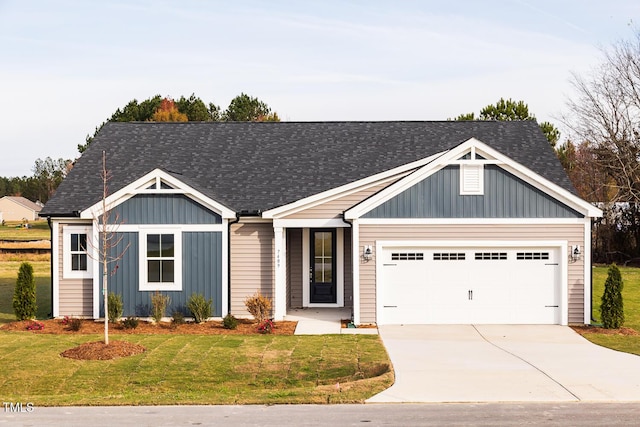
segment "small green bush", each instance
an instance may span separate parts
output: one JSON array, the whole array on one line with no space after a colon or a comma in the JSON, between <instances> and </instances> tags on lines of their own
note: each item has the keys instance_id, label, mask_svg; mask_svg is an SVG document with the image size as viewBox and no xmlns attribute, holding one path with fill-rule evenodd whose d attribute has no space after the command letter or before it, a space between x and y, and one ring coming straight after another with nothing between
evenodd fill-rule
<instances>
[{"instance_id":1,"label":"small green bush","mask_svg":"<svg viewBox=\"0 0 640 427\"><path fill-rule=\"evenodd\" d=\"M184 314L180 311L174 311L172 317L172 325L175 326L184 324L185 322Z\"/></svg>"},{"instance_id":2,"label":"small green bush","mask_svg":"<svg viewBox=\"0 0 640 427\"><path fill-rule=\"evenodd\" d=\"M238 321L232 314L228 313L223 319L222 324L224 329L236 329L238 325Z\"/></svg>"},{"instance_id":3,"label":"small green bush","mask_svg":"<svg viewBox=\"0 0 640 427\"><path fill-rule=\"evenodd\" d=\"M82 320L79 318L70 318L67 324L69 330L76 332L81 330L83 323L82 325Z\"/></svg>"},{"instance_id":4,"label":"small green bush","mask_svg":"<svg viewBox=\"0 0 640 427\"><path fill-rule=\"evenodd\" d=\"M165 315L166 309L170 302L170 297L161 293L158 290L151 295L152 317L156 323L159 323Z\"/></svg>"},{"instance_id":5,"label":"small green bush","mask_svg":"<svg viewBox=\"0 0 640 427\"><path fill-rule=\"evenodd\" d=\"M139 319L136 317L127 317L126 319L122 320L122 324L125 329L134 329L138 327L139 323Z\"/></svg>"},{"instance_id":6,"label":"small green bush","mask_svg":"<svg viewBox=\"0 0 640 427\"><path fill-rule=\"evenodd\" d=\"M211 315L212 299L206 300L204 296L201 294L196 293L191 295L187 303L187 307L193 315L194 319L196 323L200 323L208 319Z\"/></svg>"},{"instance_id":7,"label":"small green bush","mask_svg":"<svg viewBox=\"0 0 640 427\"><path fill-rule=\"evenodd\" d=\"M610 329L614 329L622 327L624 323L624 313L622 292L623 286L623 282L620 271L616 265L612 264L609 268L608 272L608 276L605 282L604 292L602 296L600 308L601 318L604 328Z\"/></svg>"},{"instance_id":8,"label":"small green bush","mask_svg":"<svg viewBox=\"0 0 640 427\"><path fill-rule=\"evenodd\" d=\"M266 297L262 295L258 292L252 296L245 298L245 305L250 314L253 316L258 323L262 323L262 322L270 317L270 312L272 305L271 299Z\"/></svg>"},{"instance_id":9,"label":"small green bush","mask_svg":"<svg viewBox=\"0 0 640 427\"><path fill-rule=\"evenodd\" d=\"M13 298L13 307L17 320L22 320L35 319L37 310L36 299L36 289L35 280L33 272L33 267L29 262L24 262L20 265Z\"/></svg>"},{"instance_id":10,"label":"small green bush","mask_svg":"<svg viewBox=\"0 0 640 427\"><path fill-rule=\"evenodd\" d=\"M108 304L108 315L110 323L115 323L119 322L120 318L122 317L123 311L123 303L121 295L113 293L109 293L107 302Z\"/></svg>"}]
</instances>

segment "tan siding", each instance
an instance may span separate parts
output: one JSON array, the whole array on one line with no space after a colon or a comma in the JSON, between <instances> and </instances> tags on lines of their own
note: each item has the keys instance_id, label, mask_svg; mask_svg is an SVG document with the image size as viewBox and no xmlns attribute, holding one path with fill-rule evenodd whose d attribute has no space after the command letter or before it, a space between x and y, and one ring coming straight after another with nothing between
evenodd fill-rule
<instances>
[{"instance_id":1,"label":"tan siding","mask_svg":"<svg viewBox=\"0 0 640 427\"><path fill-rule=\"evenodd\" d=\"M375 245L377 240L536 240L567 240L569 245L579 245L584 248L584 228L583 224L505 225L378 225L362 224L360 228L360 239L359 246L368 245ZM569 323L584 323L584 290L583 259L576 262L568 262L568 301ZM375 323L376 309L376 301L375 252L374 258L367 262L360 260L360 283L361 303L360 314L362 323Z\"/></svg>"},{"instance_id":2,"label":"tan siding","mask_svg":"<svg viewBox=\"0 0 640 427\"><path fill-rule=\"evenodd\" d=\"M340 218L342 213L346 210L357 204L386 187L399 178L401 176L396 176L377 183L369 187L313 207L295 213L284 218L290 219L325 219Z\"/></svg>"},{"instance_id":3,"label":"tan siding","mask_svg":"<svg viewBox=\"0 0 640 427\"><path fill-rule=\"evenodd\" d=\"M61 280L59 286L59 316L72 316L93 317L93 304L92 279L75 279L73 280Z\"/></svg>"},{"instance_id":4,"label":"tan siding","mask_svg":"<svg viewBox=\"0 0 640 427\"><path fill-rule=\"evenodd\" d=\"M288 235L287 250L288 258L289 260L287 268L288 278L288 308L301 308L303 304L302 287L302 229L291 229L287 231Z\"/></svg>"},{"instance_id":5,"label":"tan siding","mask_svg":"<svg viewBox=\"0 0 640 427\"><path fill-rule=\"evenodd\" d=\"M245 318L250 316L244 304L244 300L258 291L266 297L273 298L274 284L273 252L274 248L274 235L272 223L241 223L231 225L231 251L230 255L231 263L231 314Z\"/></svg>"}]
</instances>

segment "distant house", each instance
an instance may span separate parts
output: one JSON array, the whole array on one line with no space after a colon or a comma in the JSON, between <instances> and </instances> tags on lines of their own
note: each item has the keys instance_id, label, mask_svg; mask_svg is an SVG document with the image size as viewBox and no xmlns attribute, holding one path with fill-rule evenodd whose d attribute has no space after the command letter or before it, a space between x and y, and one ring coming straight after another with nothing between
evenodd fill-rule
<instances>
[{"instance_id":1,"label":"distant house","mask_svg":"<svg viewBox=\"0 0 640 427\"><path fill-rule=\"evenodd\" d=\"M42 208L42 205L31 201L29 199L19 196L5 196L0 199L0 220L9 221L20 221L25 219L31 221L38 219L39 214Z\"/></svg>"},{"instance_id":2,"label":"distant house","mask_svg":"<svg viewBox=\"0 0 640 427\"><path fill-rule=\"evenodd\" d=\"M40 213L52 222L53 316L71 315L98 318L104 315L101 288L102 268L98 262L99 222L105 205L113 212L110 222L120 239L114 255L127 248L109 279L109 290L123 296L124 316L147 316L152 293L159 291L171 296L172 311L183 310L190 295L197 292L214 301L214 316L248 316L243 300L258 291L274 300L273 318L281 321L291 309L351 308L354 324L458 323L463 324L589 324L591 313L591 219L603 215L598 208L579 198L536 122L450 121L444 122L107 123ZM99 174L104 150L111 176L108 196L103 204L103 185Z\"/></svg>"}]
</instances>

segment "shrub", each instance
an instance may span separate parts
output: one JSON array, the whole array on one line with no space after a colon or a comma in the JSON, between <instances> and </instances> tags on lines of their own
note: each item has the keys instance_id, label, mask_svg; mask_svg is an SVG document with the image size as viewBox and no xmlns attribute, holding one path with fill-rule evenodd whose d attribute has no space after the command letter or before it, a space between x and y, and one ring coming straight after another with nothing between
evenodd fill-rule
<instances>
[{"instance_id":1,"label":"shrub","mask_svg":"<svg viewBox=\"0 0 640 427\"><path fill-rule=\"evenodd\" d=\"M258 332L262 334L270 334L273 332L274 326L273 322L271 320L267 319L261 322L258 327Z\"/></svg>"},{"instance_id":2,"label":"shrub","mask_svg":"<svg viewBox=\"0 0 640 427\"><path fill-rule=\"evenodd\" d=\"M200 323L208 319L211 315L212 299L206 300L204 296L201 294L196 293L191 295L187 303L187 307L193 315L194 319L196 323Z\"/></svg>"},{"instance_id":3,"label":"shrub","mask_svg":"<svg viewBox=\"0 0 640 427\"><path fill-rule=\"evenodd\" d=\"M224 329L236 329L238 325L238 321L234 316L229 313L223 318L222 324Z\"/></svg>"},{"instance_id":4,"label":"shrub","mask_svg":"<svg viewBox=\"0 0 640 427\"><path fill-rule=\"evenodd\" d=\"M624 314L622 293L623 283L620 271L616 265L612 264L609 268L600 307L601 318L604 328L613 329L621 327L624 323Z\"/></svg>"},{"instance_id":5,"label":"shrub","mask_svg":"<svg viewBox=\"0 0 640 427\"><path fill-rule=\"evenodd\" d=\"M113 293L108 293L108 311L109 321L112 323L117 323L122 316L123 312L123 303L121 295Z\"/></svg>"},{"instance_id":6,"label":"shrub","mask_svg":"<svg viewBox=\"0 0 640 427\"><path fill-rule=\"evenodd\" d=\"M156 323L159 323L165 315L166 309L170 302L170 297L161 293L158 291L151 295L152 313L152 317Z\"/></svg>"},{"instance_id":7,"label":"shrub","mask_svg":"<svg viewBox=\"0 0 640 427\"><path fill-rule=\"evenodd\" d=\"M71 318L68 323L68 326L69 330L76 332L80 330L82 327L82 320L79 318Z\"/></svg>"},{"instance_id":8,"label":"shrub","mask_svg":"<svg viewBox=\"0 0 640 427\"><path fill-rule=\"evenodd\" d=\"M253 316L258 323L262 323L264 320L269 318L270 311L272 306L272 302L270 298L265 297L258 292L252 296L245 298L245 305L250 314Z\"/></svg>"},{"instance_id":9,"label":"shrub","mask_svg":"<svg viewBox=\"0 0 640 427\"><path fill-rule=\"evenodd\" d=\"M136 317L128 317L122 321L122 324L125 329L134 329L138 327L139 323L139 319Z\"/></svg>"},{"instance_id":10,"label":"shrub","mask_svg":"<svg viewBox=\"0 0 640 427\"><path fill-rule=\"evenodd\" d=\"M23 262L20 266L16 283L13 299L13 307L17 320L21 320L34 319L37 311L36 298L36 292L35 279L33 273L33 268L31 264L27 262Z\"/></svg>"},{"instance_id":11,"label":"shrub","mask_svg":"<svg viewBox=\"0 0 640 427\"><path fill-rule=\"evenodd\" d=\"M177 326L177 325L181 325L185 323L184 314L180 311L174 311L172 317L172 325Z\"/></svg>"}]
</instances>

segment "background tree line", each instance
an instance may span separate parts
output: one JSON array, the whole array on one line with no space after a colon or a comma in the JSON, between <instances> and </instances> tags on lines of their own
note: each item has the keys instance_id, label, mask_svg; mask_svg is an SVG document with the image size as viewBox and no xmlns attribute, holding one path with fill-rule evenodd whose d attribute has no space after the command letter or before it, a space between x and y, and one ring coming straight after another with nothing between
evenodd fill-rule
<instances>
[{"instance_id":1,"label":"background tree line","mask_svg":"<svg viewBox=\"0 0 640 427\"><path fill-rule=\"evenodd\" d=\"M220 107L211 102L207 104L194 94L187 98L182 96L176 101L169 97L164 97L157 95L140 102L134 99L121 108L117 109L108 119L96 128L94 134L87 136L84 144L78 144L79 153L84 152L98 132L106 122L154 121L162 122L211 121L280 121L278 115L264 102L255 97L242 93L231 100L226 110L222 111ZM73 166L73 160L60 158L56 160L47 157L45 160L37 159L32 169L33 175L20 177L0 177L0 198L7 195L22 196L31 200L46 203L53 194L58 186Z\"/></svg>"}]
</instances>

